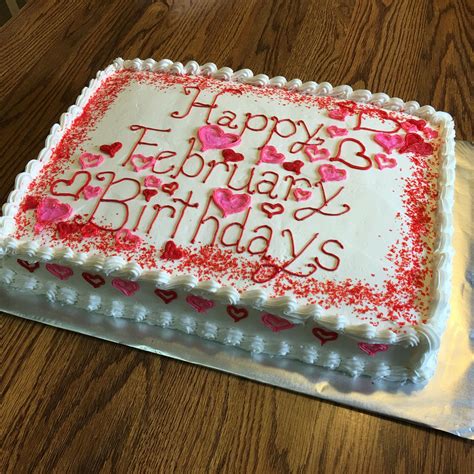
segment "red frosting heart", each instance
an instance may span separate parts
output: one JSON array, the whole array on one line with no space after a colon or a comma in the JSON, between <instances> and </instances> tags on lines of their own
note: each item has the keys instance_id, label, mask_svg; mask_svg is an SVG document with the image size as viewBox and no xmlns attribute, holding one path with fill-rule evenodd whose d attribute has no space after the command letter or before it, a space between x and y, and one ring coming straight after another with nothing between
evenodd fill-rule
<instances>
[{"instance_id":1,"label":"red frosting heart","mask_svg":"<svg viewBox=\"0 0 474 474\"><path fill-rule=\"evenodd\" d=\"M99 149L103 152L107 154L111 157L114 157L117 152L122 148L122 143L120 142L113 142L115 143L101 145Z\"/></svg>"},{"instance_id":2,"label":"red frosting heart","mask_svg":"<svg viewBox=\"0 0 474 474\"><path fill-rule=\"evenodd\" d=\"M295 174L299 175L304 164L304 162L300 160L296 160L292 162L284 162L282 165L285 170L294 172Z\"/></svg>"},{"instance_id":3,"label":"red frosting heart","mask_svg":"<svg viewBox=\"0 0 474 474\"><path fill-rule=\"evenodd\" d=\"M230 149L224 149L222 152L223 157L225 162L239 162L244 160L244 158L243 154L235 152L234 150Z\"/></svg>"},{"instance_id":4,"label":"red frosting heart","mask_svg":"<svg viewBox=\"0 0 474 474\"><path fill-rule=\"evenodd\" d=\"M266 214L268 218L272 218L274 215L278 215L283 213L284 212L284 208L282 204L278 203L273 203L265 202L260 205L262 211Z\"/></svg>"},{"instance_id":5,"label":"red frosting heart","mask_svg":"<svg viewBox=\"0 0 474 474\"><path fill-rule=\"evenodd\" d=\"M170 196L174 194L175 191L179 188L179 184L176 182L172 182L170 183L166 183L161 186L162 191L170 195Z\"/></svg>"},{"instance_id":6,"label":"red frosting heart","mask_svg":"<svg viewBox=\"0 0 474 474\"><path fill-rule=\"evenodd\" d=\"M32 210L36 209L39 203L39 199L35 196L27 195L24 199L22 203L22 210L25 211Z\"/></svg>"},{"instance_id":7,"label":"red frosting heart","mask_svg":"<svg viewBox=\"0 0 474 474\"><path fill-rule=\"evenodd\" d=\"M17 258L17 263L21 266L27 270L31 273L32 273L37 269L41 266L40 265L39 262L37 262L31 263L24 260L18 259Z\"/></svg>"},{"instance_id":8,"label":"red frosting heart","mask_svg":"<svg viewBox=\"0 0 474 474\"><path fill-rule=\"evenodd\" d=\"M371 160L365 153L366 149L363 143L356 139L350 138L345 138L339 143L336 155L330 158L330 161L338 161L353 169L362 170L366 170L371 168L372 164ZM348 152L342 153L344 145L350 143L355 144L361 150L354 155L363 159L365 164L355 164L352 162L346 160ZM345 158L340 158L342 154Z\"/></svg>"},{"instance_id":9,"label":"red frosting heart","mask_svg":"<svg viewBox=\"0 0 474 474\"><path fill-rule=\"evenodd\" d=\"M198 131L198 137L202 144L201 149L203 151L210 149L224 149L234 147L240 143L241 139L239 135L229 133L225 133L219 126L215 125L208 125L201 127Z\"/></svg>"},{"instance_id":10,"label":"red frosting heart","mask_svg":"<svg viewBox=\"0 0 474 474\"><path fill-rule=\"evenodd\" d=\"M84 189L84 188L88 186L91 180L91 174L87 171L78 171L69 179L60 179L56 180L51 184L50 189L50 193L54 196L68 196L72 197L77 200ZM62 186L66 188L72 187L72 190L65 191L61 191ZM83 183L79 179L79 183L75 181L80 177L85 177Z\"/></svg>"},{"instance_id":11,"label":"red frosting heart","mask_svg":"<svg viewBox=\"0 0 474 474\"><path fill-rule=\"evenodd\" d=\"M372 344L361 342L362 343L358 343L358 347L364 352L370 356L374 356L376 353L380 352L384 352L388 350L389 346L385 344Z\"/></svg>"},{"instance_id":12,"label":"red frosting heart","mask_svg":"<svg viewBox=\"0 0 474 474\"><path fill-rule=\"evenodd\" d=\"M279 316L268 313L264 313L261 317L261 320L263 324L274 332L277 332L293 328L295 325L289 321Z\"/></svg>"},{"instance_id":13,"label":"red frosting heart","mask_svg":"<svg viewBox=\"0 0 474 474\"><path fill-rule=\"evenodd\" d=\"M97 289L105 284L105 280L101 275L88 273L89 272L83 272L82 275L85 281L95 288Z\"/></svg>"},{"instance_id":14,"label":"red frosting heart","mask_svg":"<svg viewBox=\"0 0 474 474\"><path fill-rule=\"evenodd\" d=\"M323 329L324 328L315 327L312 331L313 335L320 340L321 344L322 345L323 345L327 342L336 340L338 337L338 333Z\"/></svg>"},{"instance_id":15,"label":"red frosting heart","mask_svg":"<svg viewBox=\"0 0 474 474\"><path fill-rule=\"evenodd\" d=\"M311 198L312 194L313 193L309 190L305 190L300 188L296 188L293 192L294 196L297 201L305 201Z\"/></svg>"},{"instance_id":16,"label":"red frosting heart","mask_svg":"<svg viewBox=\"0 0 474 474\"><path fill-rule=\"evenodd\" d=\"M196 312L200 313L204 313L208 311L210 309L216 305L213 301L209 300L197 295L189 295L186 297L186 301Z\"/></svg>"},{"instance_id":17,"label":"red frosting heart","mask_svg":"<svg viewBox=\"0 0 474 474\"><path fill-rule=\"evenodd\" d=\"M154 196L158 194L158 191L155 189L146 189L142 191L145 198L146 202L149 202Z\"/></svg>"},{"instance_id":18,"label":"red frosting heart","mask_svg":"<svg viewBox=\"0 0 474 474\"><path fill-rule=\"evenodd\" d=\"M213 193L213 199L215 203L222 211L224 218L231 214L239 213L249 208L251 203L251 196L247 194L234 194L231 190L223 188L216 188Z\"/></svg>"},{"instance_id":19,"label":"red frosting heart","mask_svg":"<svg viewBox=\"0 0 474 474\"><path fill-rule=\"evenodd\" d=\"M426 126L426 121L424 120L409 119L404 122L401 123L401 127L405 130L410 132L418 130L419 131L423 131Z\"/></svg>"},{"instance_id":20,"label":"red frosting heart","mask_svg":"<svg viewBox=\"0 0 474 474\"><path fill-rule=\"evenodd\" d=\"M248 311L247 309L243 307L239 307L232 305L228 305L226 309L229 316L236 322L238 322L248 317Z\"/></svg>"},{"instance_id":21,"label":"red frosting heart","mask_svg":"<svg viewBox=\"0 0 474 474\"><path fill-rule=\"evenodd\" d=\"M59 222L56 226L57 231L60 238L62 239L66 239L71 235L78 233L81 231L81 225L78 224L74 222Z\"/></svg>"},{"instance_id":22,"label":"red frosting heart","mask_svg":"<svg viewBox=\"0 0 474 474\"><path fill-rule=\"evenodd\" d=\"M405 137L405 142L404 146L399 149L399 153L408 153L408 152L423 156L429 155L433 153L433 147L431 144L424 142L424 139L419 135L415 133L408 133Z\"/></svg>"},{"instance_id":23,"label":"red frosting heart","mask_svg":"<svg viewBox=\"0 0 474 474\"><path fill-rule=\"evenodd\" d=\"M70 268L62 265L49 263L45 265L45 266L48 272L49 272L54 276L63 281L69 279L73 274L73 270Z\"/></svg>"},{"instance_id":24,"label":"red frosting heart","mask_svg":"<svg viewBox=\"0 0 474 474\"><path fill-rule=\"evenodd\" d=\"M181 259L184 255L184 254L183 250L176 246L177 245L171 240L166 243L163 251L161 255L161 258L167 260L176 260Z\"/></svg>"},{"instance_id":25,"label":"red frosting heart","mask_svg":"<svg viewBox=\"0 0 474 474\"><path fill-rule=\"evenodd\" d=\"M113 287L120 291L123 295L129 297L136 293L139 289L139 285L137 282L126 280L119 278L114 278L111 283Z\"/></svg>"},{"instance_id":26,"label":"red frosting heart","mask_svg":"<svg viewBox=\"0 0 474 474\"><path fill-rule=\"evenodd\" d=\"M169 304L172 301L178 298L178 297L177 293L173 290L165 290L156 288L154 292L160 299L162 299L165 304Z\"/></svg>"}]
</instances>

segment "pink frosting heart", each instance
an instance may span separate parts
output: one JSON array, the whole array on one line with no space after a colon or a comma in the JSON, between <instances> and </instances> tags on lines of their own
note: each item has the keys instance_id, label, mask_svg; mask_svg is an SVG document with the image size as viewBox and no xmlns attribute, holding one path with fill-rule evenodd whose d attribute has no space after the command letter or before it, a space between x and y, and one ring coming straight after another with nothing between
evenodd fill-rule
<instances>
[{"instance_id":1,"label":"pink frosting heart","mask_svg":"<svg viewBox=\"0 0 474 474\"><path fill-rule=\"evenodd\" d=\"M429 127L425 127L423 130L424 135L429 139L436 138L438 137L438 133L436 130L432 129Z\"/></svg>"},{"instance_id":2,"label":"pink frosting heart","mask_svg":"<svg viewBox=\"0 0 474 474\"><path fill-rule=\"evenodd\" d=\"M54 198L46 197L39 204L36 210L36 218L38 223L41 224L57 222L64 221L70 218L73 213L73 208L68 204L60 201Z\"/></svg>"},{"instance_id":3,"label":"pink frosting heart","mask_svg":"<svg viewBox=\"0 0 474 474\"><path fill-rule=\"evenodd\" d=\"M129 297L136 293L139 289L139 284L136 282L131 281L122 279L120 278L114 278L111 283L113 287L120 291L125 296Z\"/></svg>"},{"instance_id":4,"label":"pink frosting heart","mask_svg":"<svg viewBox=\"0 0 474 474\"><path fill-rule=\"evenodd\" d=\"M223 149L235 147L239 145L241 141L241 137L238 135L224 132L219 126L215 125L207 125L199 128L198 133L198 137L202 145L200 150L205 151L211 149Z\"/></svg>"},{"instance_id":5,"label":"pink frosting heart","mask_svg":"<svg viewBox=\"0 0 474 474\"><path fill-rule=\"evenodd\" d=\"M329 158L330 154L329 150L325 148L320 148L319 149L317 145L306 145L304 149L305 154L307 155L311 163L319 160L323 160Z\"/></svg>"},{"instance_id":6,"label":"pink frosting heart","mask_svg":"<svg viewBox=\"0 0 474 474\"><path fill-rule=\"evenodd\" d=\"M374 155L374 158L377 164L379 169L381 170L385 168L393 168L397 166L397 162L395 158L388 157L387 155L380 153Z\"/></svg>"},{"instance_id":7,"label":"pink frosting heart","mask_svg":"<svg viewBox=\"0 0 474 474\"><path fill-rule=\"evenodd\" d=\"M293 328L295 325L289 321L279 316L268 313L264 313L261 317L261 320L263 324L274 332L277 332Z\"/></svg>"},{"instance_id":8,"label":"pink frosting heart","mask_svg":"<svg viewBox=\"0 0 474 474\"><path fill-rule=\"evenodd\" d=\"M259 160L257 164L262 162L267 163L277 164L282 163L285 159L284 154L278 152L274 146L268 145L262 148L260 152L260 156Z\"/></svg>"},{"instance_id":9,"label":"pink frosting heart","mask_svg":"<svg viewBox=\"0 0 474 474\"><path fill-rule=\"evenodd\" d=\"M294 196L297 201L305 201L311 198L312 194L313 193L309 190L305 190L300 188L296 188L293 192Z\"/></svg>"},{"instance_id":10,"label":"pink frosting heart","mask_svg":"<svg viewBox=\"0 0 474 474\"><path fill-rule=\"evenodd\" d=\"M333 119L338 120L344 120L347 115L349 114L349 110L345 108L341 107L338 108L330 111L329 110L328 116Z\"/></svg>"},{"instance_id":11,"label":"pink frosting heart","mask_svg":"<svg viewBox=\"0 0 474 474\"><path fill-rule=\"evenodd\" d=\"M83 194L85 199L88 200L92 199L98 196L102 190L102 188L100 187L96 187L88 185L83 190Z\"/></svg>"},{"instance_id":12,"label":"pink frosting heart","mask_svg":"<svg viewBox=\"0 0 474 474\"><path fill-rule=\"evenodd\" d=\"M326 128L327 133L332 137L332 138L340 136L344 136L348 134L348 130L344 128L340 128L336 126L330 126Z\"/></svg>"},{"instance_id":13,"label":"pink frosting heart","mask_svg":"<svg viewBox=\"0 0 474 474\"><path fill-rule=\"evenodd\" d=\"M207 312L207 310L211 309L215 304L213 301L206 299L197 295L188 295L186 298L186 302L194 309L199 313L203 313Z\"/></svg>"},{"instance_id":14,"label":"pink frosting heart","mask_svg":"<svg viewBox=\"0 0 474 474\"><path fill-rule=\"evenodd\" d=\"M346 170L338 168L330 164L326 164L320 166L318 170L321 177L322 181L326 182L329 181L339 181L347 179L347 174Z\"/></svg>"},{"instance_id":15,"label":"pink frosting heart","mask_svg":"<svg viewBox=\"0 0 474 474\"><path fill-rule=\"evenodd\" d=\"M142 154L135 154L131 157L130 161L135 171L138 172L148 168L152 168L153 167L156 160L157 159L153 156L145 156Z\"/></svg>"},{"instance_id":16,"label":"pink frosting heart","mask_svg":"<svg viewBox=\"0 0 474 474\"><path fill-rule=\"evenodd\" d=\"M370 356L374 356L376 353L381 352L387 351L389 348L389 346L385 344L372 344L361 342L362 343L358 343L358 347L364 352Z\"/></svg>"},{"instance_id":17,"label":"pink frosting heart","mask_svg":"<svg viewBox=\"0 0 474 474\"><path fill-rule=\"evenodd\" d=\"M103 155L84 152L80 157L79 159L82 169L91 168L96 167L103 163L105 159Z\"/></svg>"},{"instance_id":18,"label":"pink frosting heart","mask_svg":"<svg viewBox=\"0 0 474 474\"><path fill-rule=\"evenodd\" d=\"M381 133L376 133L374 139L387 153L391 153L392 150L400 147L404 142L403 136L397 134Z\"/></svg>"},{"instance_id":19,"label":"pink frosting heart","mask_svg":"<svg viewBox=\"0 0 474 474\"><path fill-rule=\"evenodd\" d=\"M158 189L161 185L161 179L153 175L150 175L145 177L144 182L145 187L152 188L156 188Z\"/></svg>"},{"instance_id":20,"label":"pink frosting heart","mask_svg":"<svg viewBox=\"0 0 474 474\"><path fill-rule=\"evenodd\" d=\"M232 193L229 189L221 188L216 188L213 193L213 199L215 203L222 211L225 218L230 214L239 213L249 208L251 203L251 196L247 194L236 194Z\"/></svg>"},{"instance_id":21,"label":"pink frosting heart","mask_svg":"<svg viewBox=\"0 0 474 474\"><path fill-rule=\"evenodd\" d=\"M49 273L50 272L53 275L59 279L63 281L68 279L73 275L73 271L71 268L57 264L46 263L45 267Z\"/></svg>"}]
</instances>

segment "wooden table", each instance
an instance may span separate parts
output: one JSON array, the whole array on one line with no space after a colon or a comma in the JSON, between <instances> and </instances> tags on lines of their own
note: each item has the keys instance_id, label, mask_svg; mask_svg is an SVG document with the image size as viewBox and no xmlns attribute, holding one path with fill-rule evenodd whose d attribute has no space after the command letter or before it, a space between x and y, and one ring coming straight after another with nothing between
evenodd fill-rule
<instances>
[{"instance_id":1,"label":"wooden table","mask_svg":"<svg viewBox=\"0 0 474 474\"><path fill-rule=\"evenodd\" d=\"M168 471L194 472L468 472L473 460L472 444L449 435L356 411L214 371L9 316L1 315L2 355L0 369L2 401L0 416L0 471L23 472L34 468L44 472L90 472ZM18 172L38 153L50 127L74 100L89 78L116 57L211 61L237 69L247 67L258 73L352 85L430 104L455 116L458 139L473 140L472 111L468 109L469 85L473 70L469 66L468 0L450 1L276 1L262 0L88 1L30 0L20 14L0 29L0 200L4 202Z\"/></svg>"}]
</instances>

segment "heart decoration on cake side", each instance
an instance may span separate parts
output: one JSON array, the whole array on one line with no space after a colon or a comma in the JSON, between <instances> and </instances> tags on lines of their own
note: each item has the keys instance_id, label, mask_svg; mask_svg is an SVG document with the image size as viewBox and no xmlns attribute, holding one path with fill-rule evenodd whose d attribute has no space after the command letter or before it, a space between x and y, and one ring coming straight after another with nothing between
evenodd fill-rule
<instances>
[{"instance_id":1,"label":"heart decoration on cake side","mask_svg":"<svg viewBox=\"0 0 474 474\"><path fill-rule=\"evenodd\" d=\"M62 265L51 263L47 263L45 266L46 270L54 276L59 279L63 281L64 281L70 278L73 274L73 270L70 268Z\"/></svg>"},{"instance_id":2,"label":"heart decoration on cake side","mask_svg":"<svg viewBox=\"0 0 474 474\"><path fill-rule=\"evenodd\" d=\"M336 167L330 164L326 164L320 166L318 170L319 173L323 182L336 181L341 181L347 179L347 174L346 170L340 168L336 168Z\"/></svg>"},{"instance_id":3,"label":"heart decoration on cake side","mask_svg":"<svg viewBox=\"0 0 474 474\"><path fill-rule=\"evenodd\" d=\"M153 175L148 175L150 176L146 176L144 180L144 186L150 188L154 188L159 189L161 185L161 179Z\"/></svg>"},{"instance_id":4,"label":"heart decoration on cake side","mask_svg":"<svg viewBox=\"0 0 474 474\"><path fill-rule=\"evenodd\" d=\"M283 213L284 212L284 208L282 204L278 203L277 203L263 202L260 207L262 211L266 214L268 218L272 218L274 215L278 215Z\"/></svg>"},{"instance_id":5,"label":"heart decoration on cake side","mask_svg":"<svg viewBox=\"0 0 474 474\"><path fill-rule=\"evenodd\" d=\"M217 188L213 191L213 195L212 195L214 203L220 208L223 214L223 217L227 217L228 215L242 212L249 208L251 203L251 196L247 194L234 194L231 190L224 188Z\"/></svg>"},{"instance_id":6,"label":"heart decoration on cake side","mask_svg":"<svg viewBox=\"0 0 474 474\"><path fill-rule=\"evenodd\" d=\"M390 118L387 112L382 110L377 110L377 117L383 119L383 124L390 122L394 124L394 128L390 129L376 129L369 127L364 127L364 117L368 114L362 111L358 115L357 123L353 130L363 130L375 132L394 133L398 132L400 130L401 126L397 120Z\"/></svg>"},{"instance_id":7,"label":"heart decoration on cake side","mask_svg":"<svg viewBox=\"0 0 474 474\"><path fill-rule=\"evenodd\" d=\"M50 186L50 193L54 196L68 196L72 197L77 200L84 189L84 188L88 186L92 178L90 173L87 171L78 171L69 179L58 179L52 182ZM61 191L62 187L68 188L73 186L73 190ZM83 182L80 178L78 183L75 180L81 177L85 177L85 180Z\"/></svg>"},{"instance_id":8,"label":"heart decoration on cake side","mask_svg":"<svg viewBox=\"0 0 474 474\"><path fill-rule=\"evenodd\" d=\"M244 158L243 154L235 152L234 150L230 149L224 149L222 152L223 158L225 162L239 162L244 160Z\"/></svg>"},{"instance_id":9,"label":"heart decoration on cake side","mask_svg":"<svg viewBox=\"0 0 474 474\"><path fill-rule=\"evenodd\" d=\"M58 222L67 220L72 216L73 212L73 208L68 204L60 201L54 198L46 197L39 204L36 210L36 218L38 223L41 224Z\"/></svg>"},{"instance_id":10,"label":"heart decoration on cake side","mask_svg":"<svg viewBox=\"0 0 474 474\"><path fill-rule=\"evenodd\" d=\"M425 142L423 138L419 135L415 133L407 133L405 137L404 146L399 149L399 153L406 153L410 152L421 156L425 156L429 155L433 153L433 146L430 144Z\"/></svg>"},{"instance_id":11,"label":"heart decoration on cake side","mask_svg":"<svg viewBox=\"0 0 474 474\"><path fill-rule=\"evenodd\" d=\"M21 259L17 259L17 263L31 273L32 273L40 267L40 263L38 262L31 263Z\"/></svg>"},{"instance_id":12,"label":"heart decoration on cake side","mask_svg":"<svg viewBox=\"0 0 474 474\"><path fill-rule=\"evenodd\" d=\"M343 121L348 116L350 112L347 108L341 107L329 111L328 116L333 119L335 120L339 120Z\"/></svg>"},{"instance_id":13,"label":"heart decoration on cake side","mask_svg":"<svg viewBox=\"0 0 474 474\"><path fill-rule=\"evenodd\" d=\"M169 304L170 303L174 300L178 298L176 291L172 290L168 290L158 289L158 288L154 290L155 295L159 297L165 304Z\"/></svg>"},{"instance_id":14,"label":"heart decoration on cake side","mask_svg":"<svg viewBox=\"0 0 474 474\"><path fill-rule=\"evenodd\" d=\"M158 190L156 189L144 189L143 192L146 202L149 202L154 196L158 194Z\"/></svg>"},{"instance_id":15,"label":"heart decoration on cake side","mask_svg":"<svg viewBox=\"0 0 474 474\"><path fill-rule=\"evenodd\" d=\"M261 320L263 324L274 332L277 332L293 328L296 325L289 321L279 316L268 313L264 313L261 317Z\"/></svg>"},{"instance_id":16,"label":"heart decoration on cake side","mask_svg":"<svg viewBox=\"0 0 474 474\"><path fill-rule=\"evenodd\" d=\"M275 147L270 145L268 145L261 148L260 153L259 159L257 164L264 163L275 164L279 164L283 163L285 159L285 155L283 153L279 153Z\"/></svg>"},{"instance_id":17,"label":"heart decoration on cake side","mask_svg":"<svg viewBox=\"0 0 474 474\"><path fill-rule=\"evenodd\" d=\"M167 241L164 247L163 251L161 255L161 258L167 260L178 260L184 257L184 253L182 249L176 246L176 245L172 240L168 240L170 241Z\"/></svg>"},{"instance_id":18,"label":"heart decoration on cake side","mask_svg":"<svg viewBox=\"0 0 474 474\"><path fill-rule=\"evenodd\" d=\"M215 306L215 303L212 301L197 295L189 295L186 297L186 301L196 312L201 313L206 313L207 311Z\"/></svg>"},{"instance_id":19,"label":"heart decoration on cake side","mask_svg":"<svg viewBox=\"0 0 474 474\"><path fill-rule=\"evenodd\" d=\"M139 285L137 282L126 280L119 278L114 278L111 283L113 287L120 291L124 296L130 297L134 295L139 289Z\"/></svg>"},{"instance_id":20,"label":"heart decoration on cake side","mask_svg":"<svg viewBox=\"0 0 474 474\"><path fill-rule=\"evenodd\" d=\"M153 156L145 156L142 154L135 154L131 157L130 161L135 172L139 172L149 168L153 167L157 159Z\"/></svg>"},{"instance_id":21,"label":"heart decoration on cake side","mask_svg":"<svg viewBox=\"0 0 474 474\"><path fill-rule=\"evenodd\" d=\"M177 189L179 188L179 184L176 182L172 182L170 183L166 183L161 186L161 190L166 193L172 196Z\"/></svg>"},{"instance_id":22,"label":"heart decoration on cake side","mask_svg":"<svg viewBox=\"0 0 474 474\"><path fill-rule=\"evenodd\" d=\"M121 247L126 250L134 249L138 247L142 243L142 239L138 235L134 234L130 229L122 228L116 232L115 237L116 246Z\"/></svg>"},{"instance_id":23,"label":"heart decoration on cake side","mask_svg":"<svg viewBox=\"0 0 474 474\"><path fill-rule=\"evenodd\" d=\"M404 139L402 135L395 134L381 133L375 133L374 140L384 149L386 153L391 153L393 149L397 149L404 143Z\"/></svg>"},{"instance_id":24,"label":"heart decoration on cake side","mask_svg":"<svg viewBox=\"0 0 474 474\"><path fill-rule=\"evenodd\" d=\"M307 145L304 147L304 151L307 156L308 157L310 162L315 162L315 161L328 159L330 157L330 153L328 149L324 148L320 148L316 145Z\"/></svg>"},{"instance_id":25,"label":"heart decoration on cake side","mask_svg":"<svg viewBox=\"0 0 474 474\"><path fill-rule=\"evenodd\" d=\"M235 147L239 145L241 141L241 137L238 135L224 132L218 125L207 125L199 128L198 133L198 137L201 143L201 150L204 151L211 149L223 149Z\"/></svg>"},{"instance_id":26,"label":"heart decoration on cake side","mask_svg":"<svg viewBox=\"0 0 474 474\"><path fill-rule=\"evenodd\" d=\"M298 175L301 173L301 169L304 165L304 162L300 160L296 160L292 162L283 162L282 167L287 171L291 171Z\"/></svg>"},{"instance_id":27,"label":"heart decoration on cake side","mask_svg":"<svg viewBox=\"0 0 474 474\"><path fill-rule=\"evenodd\" d=\"M96 289L104 285L105 284L105 280L101 275L88 273L89 272L83 272L82 275L83 279L92 286Z\"/></svg>"},{"instance_id":28,"label":"heart decoration on cake side","mask_svg":"<svg viewBox=\"0 0 474 474\"><path fill-rule=\"evenodd\" d=\"M309 190L305 190L301 188L296 188L293 192L296 201L304 201L309 200L312 196L312 192Z\"/></svg>"},{"instance_id":29,"label":"heart decoration on cake side","mask_svg":"<svg viewBox=\"0 0 474 474\"><path fill-rule=\"evenodd\" d=\"M318 339L319 339L322 346L328 342L336 340L338 337L338 333L321 328L317 327L316 327L312 329L312 334Z\"/></svg>"},{"instance_id":30,"label":"heart decoration on cake side","mask_svg":"<svg viewBox=\"0 0 474 474\"><path fill-rule=\"evenodd\" d=\"M234 321L234 322L238 322L248 317L248 310L245 308L232 305L228 305L226 309L228 314Z\"/></svg>"},{"instance_id":31,"label":"heart decoration on cake side","mask_svg":"<svg viewBox=\"0 0 474 474\"><path fill-rule=\"evenodd\" d=\"M96 197L101 193L102 189L101 187L96 187L88 185L84 188L83 193L85 199L88 200L92 199Z\"/></svg>"},{"instance_id":32,"label":"heart decoration on cake side","mask_svg":"<svg viewBox=\"0 0 474 474\"><path fill-rule=\"evenodd\" d=\"M102 145L99 147L100 151L104 152L105 153L111 157L114 157L117 152L122 148L122 143L120 142L115 142L111 144L106 144Z\"/></svg>"},{"instance_id":33,"label":"heart decoration on cake side","mask_svg":"<svg viewBox=\"0 0 474 474\"><path fill-rule=\"evenodd\" d=\"M370 356L374 356L376 353L380 352L384 352L388 350L389 346L385 344L373 344L363 342L359 343L358 342L358 347L364 352Z\"/></svg>"},{"instance_id":34,"label":"heart decoration on cake side","mask_svg":"<svg viewBox=\"0 0 474 474\"><path fill-rule=\"evenodd\" d=\"M103 155L90 153L89 152L85 152L83 153L82 153L79 159L82 169L98 167L99 166L103 163L105 159Z\"/></svg>"},{"instance_id":35,"label":"heart decoration on cake side","mask_svg":"<svg viewBox=\"0 0 474 474\"><path fill-rule=\"evenodd\" d=\"M381 170L387 168L393 168L397 166L397 162L395 158L389 157L383 153L379 153L374 155L374 158L376 162L379 169Z\"/></svg>"},{"instance_id":36,"label":"heart decoration on cake side","mask_svg":"<svg viewBox=\"0 0 474 474\"><path fill-rule=\"evenodd\" d=\"M338 148L335 156L330 158L329 161L336 161L340 162L353 169L360 170L369 170L372 166L372 161L365 153L366 149L363 143L356 139L350 138L345 138L339 142ZM341 158L343 147L347 144L354 144L361 150L354 155L363 159L365 164L355 164L352 162L345 159ZM347 157L348 152L344 152L344 156Z\"/></svg>"},{"instance_id":37,"label":"heart decoration on cake side","mask_svg":"<svg viewBox=\"0 0 474 474\"><path fill-rule=\"evenodd\" d=\"M330 126L326 127L326 130L329 135L333 138L335 137L344 136L348 134L348 130L344 128L336 127L338 126L332 125L334 126Z\"/></svg>"}]
</instances>

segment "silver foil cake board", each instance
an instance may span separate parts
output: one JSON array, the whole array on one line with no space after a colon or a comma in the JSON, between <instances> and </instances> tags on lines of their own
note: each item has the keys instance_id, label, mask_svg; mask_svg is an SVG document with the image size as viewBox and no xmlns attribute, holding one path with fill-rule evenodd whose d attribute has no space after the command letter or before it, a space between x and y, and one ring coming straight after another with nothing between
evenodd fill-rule
<instances>
[{"instance_id":1,"label":"silver foil cake board","mask_svg":"<svg viewBox=\"0 0 474 474\"><path fill-rule=\"evenodd\" d=\"M474 147L466 142L457 142L456 149L457 166L455 207L454 262L451 314L441 345L436 372L432 379L425 384L403 384L374 380L363 376L356 378L292 360L248 353L244 351L173 330L120 318L114 318L48 302L44 297L22 293L19 297L0 288L0 310L20 317L99 338L226 372L250 379L363 410L405 420L447 432L465 438L474 439L474 374L473 355L474 335L472 287L474 283L473 246L474 227L472 222L474 178Z\"/></svg>"}]
</instances>

